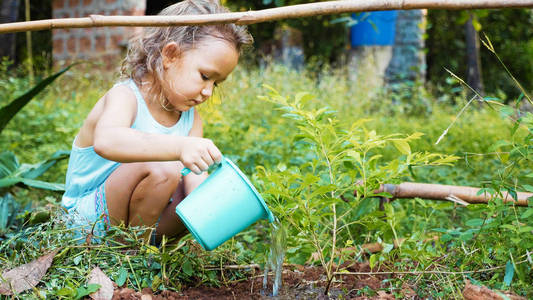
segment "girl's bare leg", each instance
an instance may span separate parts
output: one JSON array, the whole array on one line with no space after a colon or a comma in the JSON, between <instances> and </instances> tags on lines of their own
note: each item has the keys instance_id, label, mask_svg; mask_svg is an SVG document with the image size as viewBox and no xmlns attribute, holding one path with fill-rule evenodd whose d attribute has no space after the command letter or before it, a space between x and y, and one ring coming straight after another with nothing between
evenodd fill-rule
<instances>
[{"instance_id":1,"label":"girl's bare leg","mask_svg":"<svg viewBox=\"0 0 533 300\"><path fill-rule=\"evenodd\" d=\"M136 226L140 225L151 226L155 225L162 213L169 204L169 200L172 194L176 191L180 177L178 170L178 164L175 162L144 162L140 163L125 163L119 166L110 176L107 180L105 186L106 199L111 222L114 225L122 223L132 226Z\"/></svg>"},{"instance_id":2,"label":"girl's bare leg","mask_svg":"<svg viewBox=\"0 0 533 300\"><path fill-rule=\"evenodd\" d=\"M159 242L163 234L169 237L180 237L184 236L187 232L186 228L178 216L175 211L178 204L185 198L185 194L183 181L181 181L172 196L173 201L164 209L161 215L159 223L156 232L156 241Z\"/></svg>"}]
</instances>

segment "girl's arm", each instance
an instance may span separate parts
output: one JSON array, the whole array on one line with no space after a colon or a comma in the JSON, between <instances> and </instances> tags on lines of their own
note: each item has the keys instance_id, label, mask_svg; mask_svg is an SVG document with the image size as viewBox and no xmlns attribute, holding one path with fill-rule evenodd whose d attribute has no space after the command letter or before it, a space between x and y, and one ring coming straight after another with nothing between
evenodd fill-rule
<instances>
[{"instance_id":1,"label":"girl's arm","mask_svg":"<svg viewBox=\"0 0 533 300\"><path fill-rule=\"evenodd\" d=\"M204 172L199 175L191 173L183 178L185 195L186 196L206 179L208 175L207 172ZM202 120L197 110L195 108L194 113L194 120L193 125L190 131L189 136L196 137L203 137L203 131Z\"/></svg>"},{"instance_id":2,"label":"girl's arm","mask_svg":"<svg viewBox=\"0 0 533 300\"><path fill-rule=\"evenodd\" d=\"M95 126L93 144L95 152L107 159L119 162L164 161L179 161L196 173L201 173L201 170L206 170L208 165L214 161L220 161L221 155L219 151L210 140L192 136L187 137L173 136L143 132L130 128L135 119L137 108L135 96L131 90L124 86L119 86L110 90L104 97L104 105L100 116Z\"/></svg>"}]
</instances>

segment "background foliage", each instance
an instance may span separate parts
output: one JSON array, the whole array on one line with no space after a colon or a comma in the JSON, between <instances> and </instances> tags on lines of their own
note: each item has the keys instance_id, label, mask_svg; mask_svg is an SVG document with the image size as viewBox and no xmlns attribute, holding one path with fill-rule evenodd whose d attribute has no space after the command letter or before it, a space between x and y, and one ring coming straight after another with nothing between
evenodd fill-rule
<instances>
[{"instance_id":1,"label":"background foliage","mask_svg":"<svg viewBox=\"0 0 533 300\"><path fill-rule=\"evenodd\" d=\"M497 47L499 53L504 59L506 64L528 91L533 90L533 70L531 66L533 62L533 33L530 29L533 25L533 12L529 9L502 9L498 10L473 10L477 23L477 29L482 37L485 33ZM462 78L466 78L466 52L464 24L467 16L466 11L436 10L428 10L428 25L426 45L427 49L428 79L434 83L443 83L447 76L443 66L453 71ZM484 46L480 47L482 74L486 91L493 94L501 91L503 95L511 99L518 96L519 92L512 80L501 71L501 67L492 54Z\"/></svg>"}]
</instances>

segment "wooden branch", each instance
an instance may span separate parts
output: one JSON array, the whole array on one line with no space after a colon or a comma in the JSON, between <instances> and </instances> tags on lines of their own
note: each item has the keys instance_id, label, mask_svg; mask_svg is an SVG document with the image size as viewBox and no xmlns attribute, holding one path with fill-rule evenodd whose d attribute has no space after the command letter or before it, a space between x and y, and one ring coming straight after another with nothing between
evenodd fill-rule
<instances>
[{"instance_id":1,"label":"wooden branch","mask_svg":"<svg viewBox=\"0 0 533 300\"><path fill-rule=\"evenodd\" d=\"M331 1L294 5L254 11L238 12L204 15L160 16L112 16L92 15L88 17L41 20L37 21L8 23L0 25L0 33L27 31L48 30L64 28L82 28L112 26L145 27L156 27L190 25L205 25L223 23L232 23L244 25L290 18L294 18L354 12L390 10L435 9L479 9L516 8L533 8L533 0L346 0L344 1Z\"/></svg>"},{"instance_id":2,"label":"wooden branch","mask_svg":"<svg viewBox=\"0 0 533 300\"><path fill-rule=\"evenodd\" d=\"M374 193L386 192L392 195L393 198L417 198L439 200L447 200L459 203L462 201L472 204L482 203L486 203L495 197L486 193L477 196L480 188L460 186L420 183L405 182L398 185L388 184L384 184L377 190ZM528 198L533 197L533 193L517 192L517 201L515 201L510 194L506 192L503 196L504 202L515 202L516 205L523 206L527 206Z\"/></svg>"}]
</instances>

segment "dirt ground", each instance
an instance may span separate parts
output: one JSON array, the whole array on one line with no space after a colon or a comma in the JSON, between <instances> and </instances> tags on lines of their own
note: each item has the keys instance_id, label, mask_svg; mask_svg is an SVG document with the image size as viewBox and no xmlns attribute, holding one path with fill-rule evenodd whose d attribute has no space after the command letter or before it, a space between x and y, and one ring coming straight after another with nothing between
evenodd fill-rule
<instances>
[{"instance_id":1,"label":"dirt ground","mask_svg":"<svg viewBox=\"0 0 533 300\"><path fill-rule=\"evenodd\" d=\"M373 297L360 296L361 290L367 287L372 290L383 289L382 282L387 276L358 276L354 275L338 276L330 289L329 298L324 295L325 287L327 283L325 275L321 267L289 266L284 266L282 287L277 297L271 297L272 289L272 276L269 276L268 291L263 291L263 276L261 272L247 280L220 287L193 287L185 288L181 292L165 291L155 294L148 288L139 293L127 288L115 290L113 299L121 300L140 299L144 300L175 299L354 299L358 300L369 299L380 299L384 300L395 299L392 295L382 291ZM369 272L370 268L367 263L361 263L347 268L352 272ZM412 299L415 295L413 290L406 286L403 294Z\"/></svg>"},{"instance_id":2,"label":"dirt ground","mask_svg":"<svg viewBox=\"0 0 533 300\"><path fill-rule=\"evenodd\" d=\"M257 274L246 280L219 287L186 287L181 292L167 291L154 293L148 288L138 292L128 288L116 288L112 299L119 300L133 300L192 299L274 299L278 300L299 299L341 299L364 300L422 299L416 295L414 288L404 283L400 290L396 289L396 295L401 295L398 299L391 293L386 291L388 287L387 279L392 275L344 275L336 276L336 280L332 285L328 296L324 295L325 287L327 283L325 274L320 267L315 267L295 265L291 266L284 266L282 280L282 287L277 297L272 297L272 276L269 276L268 291L263 291L263 276L258 269ZM526 300L526 298L502 291L493 291L483 286L472 285L467 280L461 295L467 300L502 300L506 299L517 300ZM345 267L348 272L371 272L368 263L358 263ZM368 295L369 291L372 295Z\"/></svg>"}]
</instances>

